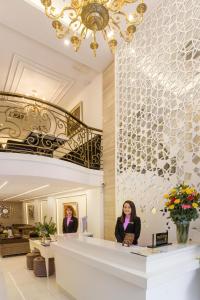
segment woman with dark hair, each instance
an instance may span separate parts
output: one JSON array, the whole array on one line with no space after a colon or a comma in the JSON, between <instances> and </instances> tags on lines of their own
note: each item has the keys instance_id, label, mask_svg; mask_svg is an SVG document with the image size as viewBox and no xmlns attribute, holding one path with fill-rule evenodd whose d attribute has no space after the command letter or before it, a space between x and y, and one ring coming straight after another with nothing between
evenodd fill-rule
<instances>
[{"instance_id":1,"label":"woman with dark hair","mask_svg":"<svg viewBox=\"0 0 200 300\"><path fill-rule=\"evenodd\" d=\"M115 236L117 240L117 242L124 243L125 238L127 233L128 234L132 234L133 238L132 237L133 242L132 242L135 246L138 242L138 239L140 235L141 227L141 221L139 217L137 217L136 213L136 209L135 205L132 201L128 200L124 202L121 217L118 217L116 224L115 231Z\"/></svg>"},{"instance_id":2,"label":"woman with dark hair","mask_svg":"<svg viewBox=\"0 0 200 300\"><path fill-rule=\"evenodd\" d=\"M63 220L63 233L73 233L77 232L78 226L78 220L75 216L75 212L73 207L70 205L68 205L65 210L65 216Z\"/></svg>"}]
</instances>

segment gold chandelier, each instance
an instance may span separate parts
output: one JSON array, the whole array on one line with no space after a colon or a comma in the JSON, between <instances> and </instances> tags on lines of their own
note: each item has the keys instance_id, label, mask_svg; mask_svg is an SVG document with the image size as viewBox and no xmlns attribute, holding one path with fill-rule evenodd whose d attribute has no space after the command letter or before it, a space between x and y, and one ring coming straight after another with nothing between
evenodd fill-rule
<instances>
[{"instance_id":1,"label":"gold chandelier","mask_svg":"<svg viewBox=\"0 0 200 300\"><path fill-rule=\"evenodd\" d=\"M75 51L77 52L80 47L82 41L90 34L92 34L92 40L89 47L93 50L95 56L99 45L96 38L98 32L102 33L104 38L107 42L112 52L114 53L117 43L117 34L127 42L131 41L138 25L143 22L143 15L147 9L147 7L143 0L71 0L71 4L64 4L64 7L57 11L56 7L52 6L52 0L41 0L41 2L44 6L46 16L52 20L52 25L56 32L57 38L61 39L68 35ZM132 4L138 2L140 2L131 14L121 10L128 4Z\"/></svg>"}]
</instances>

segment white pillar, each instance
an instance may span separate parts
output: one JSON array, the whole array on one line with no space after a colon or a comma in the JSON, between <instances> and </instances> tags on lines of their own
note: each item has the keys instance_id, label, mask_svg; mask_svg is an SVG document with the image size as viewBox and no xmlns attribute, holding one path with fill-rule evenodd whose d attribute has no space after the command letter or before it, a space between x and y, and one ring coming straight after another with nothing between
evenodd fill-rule
<instances>
[{"instance_id":1,"label":"white pillar","mask_svg":"<svg viewBox=\"0 0 200 300\"><path fill-rule=\"evenodd\" d=\"M54 221L56 224L57 220L57 208L56 199L53 197L49 197L47 198L48 214L48 218L49 220L52 216L53 223Z\"/></svg>"}]
</instances>

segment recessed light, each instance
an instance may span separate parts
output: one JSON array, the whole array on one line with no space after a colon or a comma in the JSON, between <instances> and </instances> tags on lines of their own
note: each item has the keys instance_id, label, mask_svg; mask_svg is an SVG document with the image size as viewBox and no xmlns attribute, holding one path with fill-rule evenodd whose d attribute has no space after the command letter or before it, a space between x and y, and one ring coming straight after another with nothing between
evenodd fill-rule
<instances>
[{"instance_id":1,"label":"recessed light","mask_svg":"<svg viewBox=\"0 0 200 300\"><path fill-rule=\"evenodd\" d=\"M30 193L33 192L43 189L49 187L49 184L45 185L44 185L34 189L26 191L26 192L21 193L17 195L12 196L8 198L3 199L3 201L4 201L16 198Z\"/></svg>"},{"instance_id":2,"label":"recessed light","mask_svg":"<svg viewBox=\"0 0 200 300\"><path fill-rule=\"evenodd\" d=\"M70 43L69 39L65 39L64 42L65 45L68 46L70 45Z\"/></svg>"},{"instance_id":3,"label":"recessed light","mask_svg":"<svg viewBox=\"0 0 200 300\"><path fill-rule=\"evenodd\" d=\"M58 192L54 192L52 193L39 196L36 196L29 199L21 200L20 200L21 202L28 201L32 201L32 200L46 197L56 195L62 194L69 193L76 191L79 191L85 189L82 187L77 188L69 189Z\"/></svg>"},{"instance_id":4,"label":"recessed light","mask_svg":"<svg viewBox=\"0 0 200 300\"><path fill-rule=\"evenodd\" d=\"M7 186L8 181L5 181L1 186L0 184L0 189L2 189L6 184Z\"/></svg>"}]
</instances>

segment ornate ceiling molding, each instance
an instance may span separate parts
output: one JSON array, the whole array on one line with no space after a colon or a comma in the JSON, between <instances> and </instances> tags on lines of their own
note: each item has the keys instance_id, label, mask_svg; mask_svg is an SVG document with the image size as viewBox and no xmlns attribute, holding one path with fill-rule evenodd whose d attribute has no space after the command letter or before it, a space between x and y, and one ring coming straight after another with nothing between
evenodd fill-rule
<instances>
[{"instance_id":1,"label":"ornate ceiling molding","mask_svg":"<svg viewBox=\"0 0 200 300\"><path fill-rule=\"evenodd\" d=\"M4 90L8 92L27 94L31 95L32 90L37 90L37 97L41 98L45 98L49 102L57 104L65 97L70 89L74 83L74 80L50 69L46 67L36 63L28 59L17 54L14 54L9 70Z\"/></svg>"}]
</instances>

